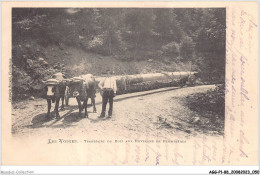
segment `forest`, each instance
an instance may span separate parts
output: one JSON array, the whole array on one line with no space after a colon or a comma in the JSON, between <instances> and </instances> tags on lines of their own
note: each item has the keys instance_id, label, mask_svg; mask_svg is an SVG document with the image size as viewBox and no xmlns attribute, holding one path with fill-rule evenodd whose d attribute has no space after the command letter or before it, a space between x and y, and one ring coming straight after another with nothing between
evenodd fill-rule
<instances>
[{"instance_id":1,"label":"forest","mask_svg":"<svg viewBox=\"0 0 260 175\"><path fill-rule=\"evenodd\" d=\"M64 72L70 77L88 73L92 73L97 76L105 73L106 69L113 68L117 74L127 74L146 73L162 71L195 71L199 72L201 81L206 84L224 84L225 78L226 11L224 8L12 8L12 93L13 99L18 98L23 98L33 95L37 96L41 90L42 84L42 80L46 80L54 73L60 71Z\"/></svg>"}]
</instances>

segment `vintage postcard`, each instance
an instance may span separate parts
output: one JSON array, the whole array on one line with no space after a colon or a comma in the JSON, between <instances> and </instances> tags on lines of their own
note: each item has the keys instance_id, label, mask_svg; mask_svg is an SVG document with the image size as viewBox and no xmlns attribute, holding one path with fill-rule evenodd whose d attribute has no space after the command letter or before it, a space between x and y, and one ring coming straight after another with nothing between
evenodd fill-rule
<instances>
[{"instance_id":1,"label":"vintage postcard","mask_svg":"<svg viewBox=\"0 0 260 175\"><path fill-rule=\"evenodd\" d=\"M2 165L8 165L258 165L259 148L258 99L258 2L2 2L2 66L1 70L2 106L1 116L2 126Z\"/></svg>"}]
</instances>

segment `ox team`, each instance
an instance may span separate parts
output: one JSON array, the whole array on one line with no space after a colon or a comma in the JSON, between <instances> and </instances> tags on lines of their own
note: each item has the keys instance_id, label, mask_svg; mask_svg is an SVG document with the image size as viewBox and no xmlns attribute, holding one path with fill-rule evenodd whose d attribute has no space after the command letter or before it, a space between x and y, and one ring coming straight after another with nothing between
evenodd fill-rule
<instances>
[{"instance_id":1,"label":"ox team","mask_svg":"<svg viewBox=\"0 0 260 175\"><path fill-rule=\"evenodd\" d=\"M44 94L48 104L47 118L51 117L50 116L51 102L55 103L55 108L54 110L56 118L59 119L60 117L58 109L59 105L60 98L62 101L61 110L64 110L64 101L65 93L67 98L71 97L75 97L78 104L79 114L80 118L82 116L81 112L85 109L85 117L88 117L87 107L88 99L89 98L91 99L91 103L93 106L93 112L96 112L95 100L96 94L96 86L97 82L92 74L83 75L79 77L75 77L68 79L62 73L58 73L53 75L52 79L45 81ZM101 118L105 117L107 101L109 103L108 118L112 117L113 105L113 99L115 95L117 90L116 79L110 75L115 72L109 72L107 76L103 80L99 82L98 86L100 90L102 97L102 111L99 117ZM68 103L68 98L66 103ZM83 104L81 103L83 100Z\"/></svg>"}]
</instances>

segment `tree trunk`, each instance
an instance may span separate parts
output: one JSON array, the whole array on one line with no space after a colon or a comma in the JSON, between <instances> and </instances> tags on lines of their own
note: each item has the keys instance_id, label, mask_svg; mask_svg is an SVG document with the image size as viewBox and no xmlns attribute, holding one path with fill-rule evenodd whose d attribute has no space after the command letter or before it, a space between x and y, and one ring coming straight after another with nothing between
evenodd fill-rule
<instances>
[{"instance_id":1,"label":"tree trunk","mask_svg":"<svg viewBox=\"0 0 260 175\"><path fill-rule=\"evenodd\" d=\"M136 39L135 46L134 59L135 61L136 59L136 55L138 52L139 51L138 46L139 42L138 44L139 40L139 36L137 32L136 35Z\"/></svg>"},{"instance_id":2,"label":"tree trunk","mask_svg":"<svg viewBox=\"0 0 260 175\"><path fill-rule=\"evenodd\" d=\"M111 37L109 35L109 55L113 54L112 53L111 46Z\"/></svg>"}]
</instances>

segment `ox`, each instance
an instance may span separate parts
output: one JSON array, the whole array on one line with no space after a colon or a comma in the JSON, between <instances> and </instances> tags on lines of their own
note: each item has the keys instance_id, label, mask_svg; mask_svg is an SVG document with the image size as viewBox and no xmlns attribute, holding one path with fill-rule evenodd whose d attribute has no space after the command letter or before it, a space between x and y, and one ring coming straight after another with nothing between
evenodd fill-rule
<instances>
[{"instance_id":1,"label":"ox","mask_svg":"<svg viewBox=\"0 0 260 175\"><path fill-rule=\"evenodd\" d=\"M53 75L52 79L50 79L44 82L45 83L44 92L45 98L46 96L48 106L47 117L48 118L50 117L51 103L51 102L55 103L55 108L54 110L56 118L59 119L60 117L59 113L58 111L60 98L62 98L62 101L61 110L64 110L64 96L67 84L67 81L65 76L61 73L57 73Z\"/></svg>"},{"instance_id":2,"label":"ox","mask_svg":"<svg viewBox=\"0 0 260 175\"><path fill-rule=\"evenodd\" d=\"M76 77L72 78L69 84L70 97L71 96L76 97L76 99L78 103L79 113L79 117L81 117L81 113L85 108L85 117L89 117L88 116L87 108L88 98L91 98L91 102L93 106L93 112L96 112L95 100L96 94L95 96L96 90L96 82L94 76L91 74L86 74L88 75L83 75L79 77ZM83 101L83 104L80 102Z\"/></svg>"}]
</instances>

